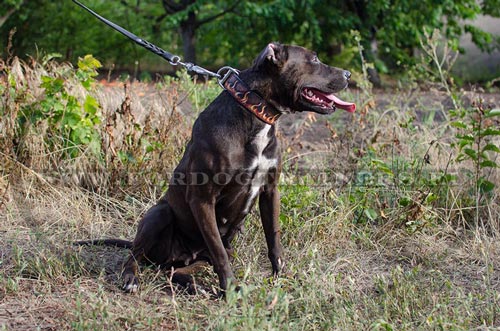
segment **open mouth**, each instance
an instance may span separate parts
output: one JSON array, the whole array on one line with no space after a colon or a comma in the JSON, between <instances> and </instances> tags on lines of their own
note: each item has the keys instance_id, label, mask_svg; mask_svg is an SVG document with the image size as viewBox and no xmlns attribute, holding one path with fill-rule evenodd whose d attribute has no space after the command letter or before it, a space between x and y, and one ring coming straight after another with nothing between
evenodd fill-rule
<instances>
[{"instance_id":1,"label":"open mouth","mask_svg":"<svg viewBox=\"0 0 500 331\"><path fill-rule=\"evenodd\" d=\"M307 87L303 89L301 94L304 99L315 106L328 110L332 111L338 108L345 110L349 112L354 112L356 109L356 104L344 101L337 97L333 94L328 94L319 90L314 88Z\"/></svg>"}]
</instances>

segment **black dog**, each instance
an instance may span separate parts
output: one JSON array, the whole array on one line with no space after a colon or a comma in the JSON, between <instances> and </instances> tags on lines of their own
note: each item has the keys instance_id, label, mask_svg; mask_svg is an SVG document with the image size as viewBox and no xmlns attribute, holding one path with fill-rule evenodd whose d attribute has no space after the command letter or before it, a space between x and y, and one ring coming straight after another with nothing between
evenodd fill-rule
<instances>
[{"instance_id":1,"label":"black dog","mask_svg":"<svg viewBox=\"0 0 500 331\"><path fill-rule=\"evenodd\" d=\"M340 108L353 112L356 105L341 100L332 94L346 88L351 74L347 71L328 66L320 62L315 53L301 47L271 43L261 53L254 62L253 66L237 75L233 74L224 82L225 90L200 114L193 127L191 140L188 144L184 155L174 172L168 190L163 198L148 211L140 223L133 244L121 243L132 248L131 254L123 269L124 291L135 292L138 287L138 263L147 262L169 268L178 268L192 264L197 261L207 261L212 264L219 278L220 287L223 292L234 279L229 260L231 252L231 242L258 197L262 224L264 229L273 275L277 275L283 266L282 247L280 241L279 217L280 201L277 185L281 167L280 153L274 123L281 114L299 111L310 111L322 114L329 114ZM110 240L103 240L101 244L121 244Z\"/></svg>"}]
</instances>

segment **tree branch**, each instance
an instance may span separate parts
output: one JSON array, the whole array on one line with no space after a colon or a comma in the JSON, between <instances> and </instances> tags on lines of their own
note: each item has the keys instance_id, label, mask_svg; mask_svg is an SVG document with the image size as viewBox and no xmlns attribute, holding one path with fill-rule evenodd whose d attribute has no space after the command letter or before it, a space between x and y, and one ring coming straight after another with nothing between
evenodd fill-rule
<instances>
[{"instance_id":1,"label":"tree branch","mask_svg":"<svg viewBox=\"0 0 500 331\"><path fill-rule=\"evenodd\" d=\"M174 14L186 9L187 7L195 2L195 0L191 0L183 1L178 3L174 1L170 0L162 0L162 3L165 10L168 14Z\"/></svg>"},{"instance_id":2,"label":"tree branch","mask_svg":"<svg viewBox=\"0 0 500 331\"><path fill-rule=\"evenodd\" d=\"M8 19L16 10L15 8L12 8L8 10L6 14L0 17L0 27L3 26L3 25Z\"/></svg>"},{"instance_id":3,"label":"tree branch","mask_svg":"<svg viewBox=\"0 0 500 331\"><path fill-rule=\"evenodd\" d=\"M196 22L196 28L197 28L202 25L210 22L230 12L233 12L236 7L238 6L239 2L240 1L235 1L232 5L215 15L205 18Z\"/></svg>"},{"instance_id":4,"label":"tree branch","mask_svg":"<svg viewBox=\"0 0 500 331\"><path fill-rule=\"evenodd\" d=\"M27 1L25 0L21 2L22 3L18 6L15 6L8 10L4 15L0 16L0 27L2 27L9 18Z\"/></svg>"}]
</instances>

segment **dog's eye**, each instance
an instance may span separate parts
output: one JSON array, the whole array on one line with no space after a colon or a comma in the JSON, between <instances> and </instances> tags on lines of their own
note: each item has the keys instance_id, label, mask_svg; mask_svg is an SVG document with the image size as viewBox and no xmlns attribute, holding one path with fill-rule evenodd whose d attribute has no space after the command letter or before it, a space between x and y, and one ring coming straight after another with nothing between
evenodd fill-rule
<instances>
[{"instance_id":1,"label":"dog's eye","mask_svg":"<svg viewBox=\"0 0 500 331\"><path fill-rule=\"evenodd\" d=\"M320 62L319 58L315 55L311 60L312 63L320 63Z\"/></svg>"}]
</instances>

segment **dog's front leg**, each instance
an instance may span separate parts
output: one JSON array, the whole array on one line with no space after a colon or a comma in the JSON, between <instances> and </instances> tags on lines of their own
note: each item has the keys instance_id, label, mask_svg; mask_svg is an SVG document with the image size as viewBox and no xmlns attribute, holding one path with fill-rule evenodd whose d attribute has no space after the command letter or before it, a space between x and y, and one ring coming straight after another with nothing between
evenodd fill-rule
<instances>
[{"instance_id":1,"label":"dog's front leg","mask_svg":"<svg viewBox=\"0 0 500 331\"><path fill-rule=\"evenodd\" d=\"M259 197L259 206L261 217L261 219L265 235L268 248L268 256L272 264L273 276L277 276L281 270L284 264L282 256L282 248L280 240L280 228L279 224L280 202L280 196L276 185L270 184L272 185L266 185Z\"/></svg>"},{"instance_id":2,"label":"dog's front leg","mask_svg":"<svg viewBox=\"0 0 500 331\"><path fill-rule=\"evenodd\" d=\"M224 291L227 289L228 285L234 278L230 265L229 259L221 238L217 225L215 211L215 202L209 202L195 198L190 200L190 207L195 218L198 227L208 248L215 271L219 278L219 282L221 290Z\"/></svg>"}]
</instances>

